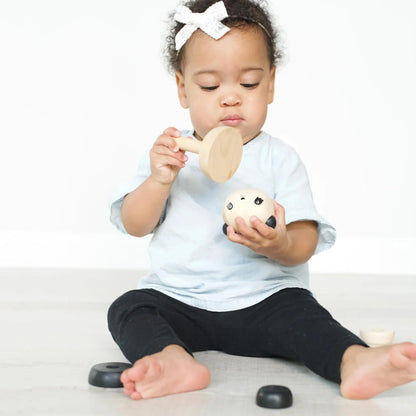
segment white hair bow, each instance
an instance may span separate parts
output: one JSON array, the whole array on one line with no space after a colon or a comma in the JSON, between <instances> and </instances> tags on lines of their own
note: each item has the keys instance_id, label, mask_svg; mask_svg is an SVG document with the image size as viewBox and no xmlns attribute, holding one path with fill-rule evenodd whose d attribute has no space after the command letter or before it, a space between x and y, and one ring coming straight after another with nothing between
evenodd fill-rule
<instances>
[{"instance_id":1,"label":"white hair bow","mask_svg":"<svg viewBox=\"0 0 416 416\"><path fill-rule=\"evenodd\" d=\"M198 28L216 40L217 40L224 36L230 29L220 21L229 16L222 0L210 6L204 13L193 13L190 9L185 6L178 8L174 16L175 20L186 25L177 33L175 40L175 47L178 52L181 48L191 36Z\"/></svg>"}]
</instances>

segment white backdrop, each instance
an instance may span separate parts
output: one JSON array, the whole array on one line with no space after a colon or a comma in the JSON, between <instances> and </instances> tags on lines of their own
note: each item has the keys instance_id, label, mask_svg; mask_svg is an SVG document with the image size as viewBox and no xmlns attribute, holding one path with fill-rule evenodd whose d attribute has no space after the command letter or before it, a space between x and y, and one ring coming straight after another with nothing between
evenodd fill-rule
<instances>
[{"instance_id":1,"label":"white backdrop","mask_svg":"<svg viewBox=\"0 0 416 416\"><path fill-rule=\"evenodd\" d=\"M146 238L140 239L121 235L109 224L107 198L114 186L134 172L142 147L150 145L162 130L168 126L189 127L188 115L177 103L174 79L165 70L161 52L167 14L176 4L176 0L144 2L135 0L0 0L0 267L147 267ZM275 0L269 2L284 35L287 52L286 62L277 74L277 94L264 129L292 144L298 150L308 169L318 210L336 226L338 234L337 246L311 260L311 271L383 273L416 273L416 200L415 196L416 112L416 1L409 0Z\"/></svg>"}]
</instances>

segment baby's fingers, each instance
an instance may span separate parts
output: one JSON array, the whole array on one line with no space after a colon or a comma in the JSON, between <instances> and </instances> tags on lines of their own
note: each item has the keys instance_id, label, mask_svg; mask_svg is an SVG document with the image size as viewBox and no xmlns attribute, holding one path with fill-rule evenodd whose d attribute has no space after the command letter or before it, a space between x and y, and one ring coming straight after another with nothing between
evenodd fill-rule
<instances>
[{"instance_id":1,"label":"baby's fingers","mask_svg":"<svg viewBox=\"0 0 416 416\"><path fill-rule=\"evenodd\" d=\"M275 212L275 216L278 224L283 225L285 225L285 210L283 206L278 203L274 200L273 199L273 203Z\"/></svg>"},{"instance_id":2,"label":"baby's fingers","mask_svg":"<svg viewBox=\"0 0 416 416\"><path fill-rule=\"evenodd\" d=\"M174 137L179 137L181 136L181 132L177 129L174 127L170 127L166 129L165 129L163 133L163 134Z\"/></svg>"},{"instance_id":3,"label":"baby's fingers","mask_svg":"<svg viewBox=\"0 0 416 416\"><path fill-rule=\"evenodd\" d=\"M175 137L179 137L181 136L181 132L177 129L173 127L169 127L164 131L162 136L164 140L164 144L170 149L175 152L177 152L180 150L175 140Z\"/></svg>"},{"instance_id":4,"label":"baby's fingers","mask_svg":"<svg viewBox=\"0 0 416 416\"><path fill-rule=\"evenodd\" d=\"M167 153L167 151L171 152L172 153L176 153L180 150L174 138L168 135L164 134L162 134L162 135L158 137L153 146L153 149L158 153L162 154Z\"/></svg>"},{"instance_id":5,"label":"baby's fingers","mask_svg":"<svg viewBox=\"0 0 416 416\"><path fill-rule=\"evenodd\" d=\"M264 238L270 240L274 239L276 235L276 230L265 223L255 216L250 217L250 222L254 229Z\"/></svg>"}]
</instances>

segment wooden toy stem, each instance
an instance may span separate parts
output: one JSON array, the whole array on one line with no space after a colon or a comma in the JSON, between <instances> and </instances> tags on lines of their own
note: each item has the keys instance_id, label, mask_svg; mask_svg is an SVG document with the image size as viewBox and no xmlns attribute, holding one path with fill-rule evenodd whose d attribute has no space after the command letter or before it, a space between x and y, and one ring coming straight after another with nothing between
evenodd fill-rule
<instances>
[{"instance_id":1,"label":"wooden toy stem","mask_svg":"<svg viewBox=\"0 0 416 416\"><path fill-rule=\"evenodd\" d=\"M177 145L181 150L188 151L199 154L200 152L202 143L198 141L188 137L177 137L179 138L175 138Z\"/></svg>"}]
</instances>

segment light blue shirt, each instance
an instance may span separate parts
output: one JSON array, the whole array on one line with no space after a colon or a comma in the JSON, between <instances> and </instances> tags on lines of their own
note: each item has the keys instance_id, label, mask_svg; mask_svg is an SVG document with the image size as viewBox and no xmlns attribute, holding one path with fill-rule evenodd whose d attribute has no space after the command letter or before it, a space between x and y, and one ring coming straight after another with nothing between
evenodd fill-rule
<instances>
[{"instance_id":1,"label":"light blue shirt","mask_svg":"<svg viewBox=\"0 0 416 416\"><path fill-rule=\"evenodd\" d=\"M288 287L309 288L309 272L307 263L290 267L286 267L241 245L229 241L223 233L222 207L227 196L238 189L255 188L262 190L285 208L286 223L302 220L313 220L318 224L319 239L315 254L332 246L336 237L335 229L318 214L314 204L306 170L297 153L281 140L263 132L244 146L243 155L239 168L231 179L224 183L216 183L204 176L199 167L198 155L188 152L188 161L185 168L181 169L172 188L159 224L154 231L149 247L151 269L139 282L138 288L152 288L193 306L212 311L230 311L252 306L278 291ZM125 195L138 187L150 174L150 162L148 151L141 159L137 175L120 186L111 199L111 220L121 231L125 232L120 216L120 208ZM183 136L192 136L192 131L183 131Z\"/></svg>"}]
</instances>

